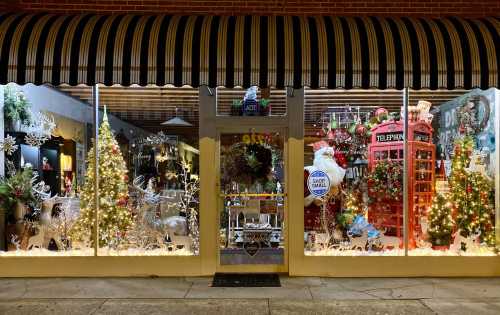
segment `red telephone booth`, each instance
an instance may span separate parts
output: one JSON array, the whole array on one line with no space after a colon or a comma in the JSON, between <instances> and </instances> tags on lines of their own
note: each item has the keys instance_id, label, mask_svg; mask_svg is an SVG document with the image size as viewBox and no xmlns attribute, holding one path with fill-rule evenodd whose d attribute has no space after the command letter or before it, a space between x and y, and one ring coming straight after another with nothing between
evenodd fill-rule
<instances>
[{"instance_id":1,"label":"red telephone booth","mask_svg":"<svg viewBox=\"0 0 500 315\"><path fill-rule=\"evenodd\" d=\"M419 218L425 215L427 209L431 204L434 191L435 161L435 146L432 142L432 127L426 121L409 122L408 131L408 197L409 233L410 245L414 244L415 238L421 234L420 222ZM383 160L397 161L403 164L404 137L403 132L404 125L402 121L387 121L373 128L371 142L368 147L369 153L369 167L371 171L378 161ZM384 200L380 202L375 202L369 207L368 216L369 222L374 223L379 227L386 228L388 234L403 237L403 200Z\"/></svg>"}]
</instances>

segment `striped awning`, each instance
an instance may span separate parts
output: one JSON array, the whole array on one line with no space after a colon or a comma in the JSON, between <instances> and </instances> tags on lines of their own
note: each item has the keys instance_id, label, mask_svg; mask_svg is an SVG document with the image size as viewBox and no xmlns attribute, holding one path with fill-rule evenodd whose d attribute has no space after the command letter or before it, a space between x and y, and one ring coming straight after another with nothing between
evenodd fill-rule
<instances>
[{"instance_id":1,"label":"striped awning","mask_svg":"<svg viewBox=\"0 0 500 315\"><path fill-rule=\"evenodd\" d=\"M0 18L0 83L15 82L19 84L30 82L37 84L49 83L55 85L66 83L71 85L103 83L107 85L120 84L194 86L275 86L346 88L397 88L410 87L416 89L500 87L500 18L467 19L455 18L431 19L422 18L253 16L87 15L19 14L2 14Z\"/></svg>"}]
</instances>

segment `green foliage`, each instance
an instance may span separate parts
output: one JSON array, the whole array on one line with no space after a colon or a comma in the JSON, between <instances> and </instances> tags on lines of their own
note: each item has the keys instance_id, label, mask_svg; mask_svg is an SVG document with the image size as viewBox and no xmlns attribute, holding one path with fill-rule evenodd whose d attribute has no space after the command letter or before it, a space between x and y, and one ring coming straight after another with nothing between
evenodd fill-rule
<instances>
[{"instance_id":1,"label":"green foliage","mask_svg":"<svg viewBox=\"0 0 500 315\"><path fill-rule=\"evenodd\" d=\"M32 185L33 170L29 168L23 170L8 178L4 178L0 179L0 207L6 211L8 215L12 213L13 208L18 201L27 204L36 201L33 194Z\"/></svg>"},{"instance_id":2,"label":"green foliage","mask_svg":"<svg viewBox=\"0 0 500 315\"><path fill-rule=\"evenodd\" d=\"M403 170L400 162L388 160L382 160L377 162L374 168L370 172L367 177L367 180L369 188L369 193L371 198L371 202L381 200L401 200L403 191Z\"/></svg>"},{"instance_id":3,"label":"green foliage","mask_svg":"<svg viewBox=\"0 0 500 315\"><path fill-rule=\"evenodd\" d=\"M263 108L267 108L269 106L270 100L268 99L264 99L264 98L260 100L259 103L262 109Z\"/></svg>"},{"instance_id":4,"label":"green foliage","mask_svg":"<svg viewBox=\"0 0 500 315\"><path fill-rule=\"evenodd\" d=\"M14 88L6 86L4 96L4 114L5 122L11 125L17 121L20 121L21 123L26 125L30 123L31 118L30 109L31 105L30 104L22 92L17 92Z\"/></svg>"}]
</instances>

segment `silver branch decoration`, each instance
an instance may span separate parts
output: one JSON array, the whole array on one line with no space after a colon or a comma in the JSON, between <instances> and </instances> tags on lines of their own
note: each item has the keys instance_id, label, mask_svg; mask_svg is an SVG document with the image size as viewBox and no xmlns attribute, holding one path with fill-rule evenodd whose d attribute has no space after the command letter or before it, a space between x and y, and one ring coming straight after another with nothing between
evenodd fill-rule
<instances>
[{"instance_id":1,"label":"silver branch decoration","mask_svg":"<svg viewBox=\"0 0 500 315\"><path fill-rule=\"evenodd\" d=\"M18 149L18 145L16 145L16 141L15 138L10 135L7 135L2 142L1 140L0 143L0 150L5 152L5 154L10 155L11 155Z\"/></svg>"}]
</instances>

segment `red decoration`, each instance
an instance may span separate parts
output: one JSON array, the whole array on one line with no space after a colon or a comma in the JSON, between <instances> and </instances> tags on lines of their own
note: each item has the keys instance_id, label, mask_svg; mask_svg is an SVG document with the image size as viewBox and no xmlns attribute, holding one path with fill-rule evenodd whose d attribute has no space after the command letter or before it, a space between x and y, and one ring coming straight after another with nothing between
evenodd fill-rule
<instances>
[{"instance_id":1,"label":"red decoration","mask_svg":"<svg viewBox=\"0 0 500 315\"><path fill-rule=\"evenodd\" d=\"M432 127L424 121L409 122L408 131L408 186L409 231L410 244L421 232L419 218L425 215L427 208L431 206L434 189L435 165L435 146L432 142ZM368 147L369 153L369 170L373 169L376 163L381 160L389 160L403 162L404 139L402 138L403 132L403 121L387 121L373 128L371 142ZM387 228L389 234L394 234L401 238L403 234L403 202L397 201L387 202L388 211L381 211L374 207L369 209L369 221L375 223L379 221L381 226Z\"/></svg>"},{"instance_id":2,"label":"red decoration","mask_svg":"<svg viewBox=\"0 0 500 315\"><path fill-rule=\"evenodd\" d=\"M118 200L117 205L120 206L125 206L127 203L127 199L126 197L122 197Z\"/></svg>"},{"instance_id":3,"label":"red decoration","mask_svg":"<svg viewBox=\"0 0 500 315\"><path fill-rule=\"evenodd\" d=\"M337 151L335 151L334 156L336 163L340 166L345 169L348 165L347 164L347 160L345 154L341 152Z\"/></svg>"},{"instance_id":4,"label":"red decoration","mask_svg":"<svg viewBox=\"0 0 500 315\"><path fill-rule=\"evenodd\" d=\"M355 131L357 135L362 136L367 134L368 130L366 126L361 124L359 124L358 126L357 124Z\"/></svg>"},{"instance_id":5,"label":"red decoration","mask_svg":"<svg viewBox=\"0 0 500 315\"><path fill-rule=\"evenodd\" d=\"M119 150L118 146L117 145L113 145L112 148L112 150L113 154L117 154Z\"/></svg>"}]
</instances>

